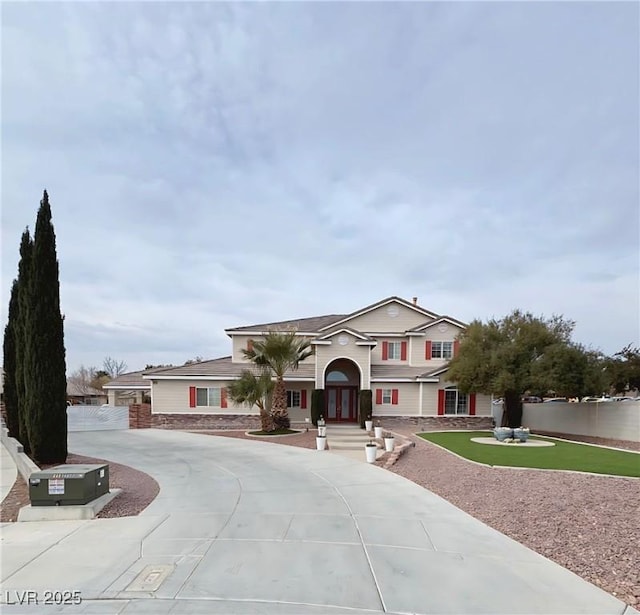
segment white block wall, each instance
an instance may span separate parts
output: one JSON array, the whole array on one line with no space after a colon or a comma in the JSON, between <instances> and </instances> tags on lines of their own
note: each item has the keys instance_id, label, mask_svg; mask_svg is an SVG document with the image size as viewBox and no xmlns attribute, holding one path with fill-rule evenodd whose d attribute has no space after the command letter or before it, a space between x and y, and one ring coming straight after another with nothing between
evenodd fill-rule
<instances>
[{"instance_id":1,"label":"white block wall","mask_svg":"<svg viewBox=\"0 0 640 615\"><path fill-rule=\"evenodd\" d=\"M640 442L640 402L594 402L590 403L550 403L524 404L522 423L533 431L537 430L562 433L633 441Z\"/></svg>"}]
</instances>

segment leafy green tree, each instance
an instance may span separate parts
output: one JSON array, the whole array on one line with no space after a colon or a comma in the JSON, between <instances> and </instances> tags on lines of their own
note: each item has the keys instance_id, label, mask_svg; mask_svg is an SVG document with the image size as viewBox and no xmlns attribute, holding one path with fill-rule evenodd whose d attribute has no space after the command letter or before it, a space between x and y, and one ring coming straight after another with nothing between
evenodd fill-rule
<instances>
[{"instance_id":1,"label":"leafy green tree","mask_svg":"<svg viewBox=\"0 0 640 615\"><path fill-rule=\"evenodd\" d=\"M291 427L287 409L286 389L284 381L284 374L288 371L293 371L298 368L299 363L313 354L309 341L298 337L295 331L269 331L263 340L254 341L252 347L243 351L244 356L260 367L267 367L275 377L276 381L272 396L272 414L276 429L287 429Z\"/></svg>"},{"instance_id":2,"label":"leafy green tree","mask_svg":"<svg viewBox=\"0 0 640 615\"><path fill-rule=\"evenodd\" d=\"M235 404L244 404L251 408L255 405L259 408L261 423L261 429L265 432L269 432L274 431L275 427L273 419L270 412L271 396L274 387L274 383L270 373L266 369L257 375L253 372L249 370L243 370L238 380L235 380L231 385L227 387L227 395Z\"/></svg>"},{"instance_id":3,"label":"leafy green tree","mask_svg":"<svg viewBox=\"0 0 640 615\"><path fill-rule=\"evenodd\" d=\"M29 339L32 334L29 324L29 315L32 305L31 273L33 254L33 241L27 228L21 237L20 252L20 259L18 269L18 291L17 314L15 331L16 357L15 380L18 412L19 434L18 438L21 443L26 454L31 454L30 435L30 420L29 407L27 403L26 392L28 387L27 380L27 348Z\"/></svg>"},{"instance_id":4,"label":"leafy green tree","mask_svg":"<svg viewBox=\"0 0 640 615\"><path fill-rule=\"evenodd\" d=\"M547 347L544 352L533 364L531 370L532 383L535 390L544 392L553 391L556 395L564 397L576 397L581 398L587 395L600 395L605 387L602 359L597 352L587 350L581 345L569 343L558 343Z\"/></svg>"},{"instance_id":5,"label":"leafy green tree","mask_svg":"<svg viewBox=\"0 0 640 615\"><path fill-rule=\"evenodd\" d=\"M94 370L93 377L89 385L94 389L101 390L104 385L108 383L111 379L108 373L103 370L95 370L95 368L89 368Z\"/></svg>"},{"instance_id":6,"label":"leafy green tree","mask_svg":"<svg viewBox=\"0 0 640 615\"><path fill-rule=\"evenodd\" d=\"M4 333L3 347L4 390L3 392L8 432L10 437L19 439L19 422L18 399L16 381L16 362L17 358L16 337L16 329L18 325L18 304L19 284L16 278L12 286L8 311L8 318Z\"/></svg>"},{"instance_id":7,"label":"leafy green tree","mask_svg":"<svg viewBox=\"0 0 640 615\"><path fill-rule=\"evenodd\" d=\"M26 401L28 412L29 437L32 457L39 463L62 463L66 461L67 447L66 363L65 358L63 319L60 309L59 284L59 267L57 258L55 234L51 219L51 211L47 192L44 191L36 221L30 277L30 307L26 320L27 330L25 371Z\"/></svg>"},{"instance_id":8,"label":"leafy green tree","mask_svg":"<svg viewBox=\"0 0 640 615\"><path fill-rule=\"evenodd\" d=\"M475 319L459 337L460 345L458 354L449 363L447 379L456 383L463 393L478 392L503 396L505 412L502 419L511 427L520 426L522 417L522 406L521 397L527 390L535 389L539 376L533 368L537 361L542 360L546 352L556 345L569 345L574 323L556 315L548 319L516 310L501 320L491 319L486 324Z\"/></svg>"},{"instance_id":9,"label":"leafy green tree","mask_svg":"<svg viewBox=\"0 0 640 615\"><path fill-rule=\"evenodd\" d=\"M628 391L629 390L640 389L640 348L629 344L620 351L616 353L605 361L605 371L608 387L612 393Z\"/></svg>"}]
</instances>

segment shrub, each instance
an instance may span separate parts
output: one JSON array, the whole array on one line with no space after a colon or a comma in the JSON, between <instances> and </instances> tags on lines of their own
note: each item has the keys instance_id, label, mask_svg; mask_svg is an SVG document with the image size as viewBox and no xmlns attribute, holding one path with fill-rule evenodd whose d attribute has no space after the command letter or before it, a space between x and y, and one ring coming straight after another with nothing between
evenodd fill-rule
<instances>
[{"instance_id":1,"label":"shrub","mask_svg":"<svg viewBox=\"0 0 640 615\"><path fill-rule=\"evenodd\" d=\"M314 426L317 426L318 420L320 416L324 414L325 410L325 393L324 389L313 389L311 397L311 420Z\"/></svg>"},{"instance_id":2,"label":"shrub","mask_svg":"<svg viewBox=\"0 0 640 615\"><path fill-rule=\"evenodd\" d=\"M365 389L360 391L359 400L359 414L358 418L360 426L363 430L365 427L365 420L370 420L372 413L372 391L369 389Z\"/></svg>"}]
</instances>

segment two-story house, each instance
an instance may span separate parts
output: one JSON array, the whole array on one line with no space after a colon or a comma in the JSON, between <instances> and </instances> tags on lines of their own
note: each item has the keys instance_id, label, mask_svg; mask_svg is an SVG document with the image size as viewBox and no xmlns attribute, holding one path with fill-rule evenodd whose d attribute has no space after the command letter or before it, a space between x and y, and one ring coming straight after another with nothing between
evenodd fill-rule
<instances>
[{"instance_id":1,"label":"two-story house","mask_svg":"<svg viewBox=\"0 0 640 615\"><path fill-rule=\"evenodd\" d=\"M242 351L271 330L294 330L296 334L309 340L315 352L295 370L285 375L289 413L293 423L309 419L311 394L314 389L325 389L325 417L328 422L356 422L359 391L372 390L373 417L448 417L483 418L485 422L492 415L489 396L462 393L446 379L446 365L458 349L457 335L465 328L465 324L451 317L436 314L419 306L415 298L410 302L397 297L390 297L349 314L329 315L231 328L225 331L232 341L232 356L176 367L157 370L142 376L151 383L153 425L212 427L220 425L247 424L241 420L258 414L257 409L234 405L226 394L227 387L245 369L254 367L244 357Z\"/></svg>"}]
</instances>

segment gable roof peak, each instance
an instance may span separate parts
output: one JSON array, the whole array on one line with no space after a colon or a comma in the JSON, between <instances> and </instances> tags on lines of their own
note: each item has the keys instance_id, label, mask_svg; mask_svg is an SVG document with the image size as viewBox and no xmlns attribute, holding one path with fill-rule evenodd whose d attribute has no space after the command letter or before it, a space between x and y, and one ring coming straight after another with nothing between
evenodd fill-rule
<instances>
[{"instance_id":1,"label":"gable roof peak","mask_svg":"<svg viewBox=\"0 0 640 615\"><path fill-rule=\"evenodd\" d=\"M395 302L405 307L415 311L424 316L434 319L439 317L438 315L423 308L417 305L417 297L414 297L415 302L410 302L398 296L390 296L375 303L360 309L347 315L342 319L320 328L320 332L325 331L330 328L339 326L347 322L352 319L367 313L384 306L390 303Z\"/></svg>"}]
</instances>

